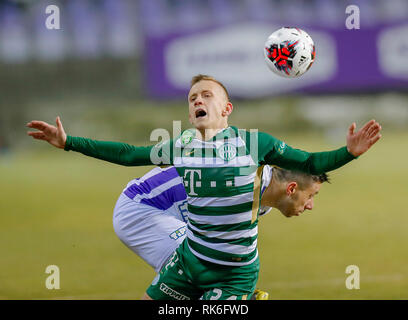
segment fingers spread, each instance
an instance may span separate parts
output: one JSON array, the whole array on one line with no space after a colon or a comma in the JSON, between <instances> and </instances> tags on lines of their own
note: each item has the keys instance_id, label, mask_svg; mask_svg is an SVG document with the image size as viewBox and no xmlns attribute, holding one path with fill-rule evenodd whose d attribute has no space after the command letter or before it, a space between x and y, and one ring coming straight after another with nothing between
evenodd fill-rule
<instances>
[{"instance_id":1,"label":"fingers spread","mask_svg":"<svg viewBox=\"0 0 408 320\"><path fill-rule=\"evenodd\" d=\"M376 143L381 137L381 134L379 134L370 139L370 144L372 145Z\"/></svg>"},{"instance_id":2,"label":"fingers spread","mask_svg":"<svg viewBox=\"0 0 408 320\"><path fill-rule=\"evenodd\" d=\"M379 123L377 123L369 132L368 134L370 138L374 137L375 136L381 131L381 127Z\"/></svg>"},{"instance_id":3,"label":"fingers spread","mask_svg":"<svg viewBox=\"0 0 408 320\"><path fill-rule=\"evenodd\" d=\"M364 125L360 130L362 133L366 133L369 129L375 122L374 118L373 120L371 120Z\"/></svg>"},{"instance_id":4,"label":"fingers spread","mask_svg":"<svg viewBox=\"0 0 408 320\"><path fill-rule=\"evenodd\" d=\"M44 132L41 131L28 131L27 134L31 136L35 134L42 133Z\"/></svg>"},{"instance_id":5,"label":"fingers spread","mask_svg":"<svg viewBox=\"0 0 408 320\"><path fill-rule=\"evenodd\" d=\"M35 132L27 132L28 135L33 137L33 138L42 140L46 140L46 135L41 131L37 131Z\"/></svg>"},{"instance_id":6,"label":"fingers spread","mask_svg":"<svg viewBox=\"0 0 408 320\"><path fill-rule=\"evenodd\" d=\"M381 130L382 129L381 125L377 122L376 122L373 129L369 131L369 137L371 138L378 134Z\"/></svg>"},{"instance_id":7,"label":"fingers spread","mask_svg":"<svg viewBox=\"0 0 408 320\"><path fill-rule=\"evenodd\" d=\"M45 122L41 121L37 121L36 120L29 122L27 125L27 127L34 128L40 130L45 130L49 125Z\"/></svg>"},{"instance_id":8,"label":"fingers spread","mask_svg":"<svg viewBox=\"0 0 408 320\"><path fill-rule=\"evenodd\" d=\"M371 137L377 133L379 132L380 125L377 123L376 123L372 125L371 126L366 132L366 135L369 137Z\"/></svg>"},{"instance_id":9,"label":"fingers spread","mask_svg":"<svg viewBox=\"0 0 408 320\"><path fill-rule=\"evenodd\" d=\"M349 134L352 135L353 134L356 127L356 123L352 123L349 128Z\"/></svg>"}]
</instances>

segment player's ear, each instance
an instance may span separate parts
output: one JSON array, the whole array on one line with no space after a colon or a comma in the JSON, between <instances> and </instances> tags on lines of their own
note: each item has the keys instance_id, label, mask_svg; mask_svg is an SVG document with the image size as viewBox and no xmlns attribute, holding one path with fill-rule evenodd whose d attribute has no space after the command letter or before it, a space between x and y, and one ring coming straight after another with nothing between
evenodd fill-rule
<instances>
[{"instance_id":1,"label":"player's ear","mask_svg":"<svg viewBox=\"0 0 408 320\"><path fill-rule=\"evenodd\" d=\"M227 102L227 103L222 113L223 116L228 116L232 113L233 109L233 106L231 102Z\"/></svg>"},{"instance_id":2,"label":"player's ear","mask_svg":"<svg viewBox=\"0 0 408 320\"><path fill-rule=\"evenodd\" d=\"M298 187L297 183L293 181L293 182L288 183L286 187L286 193L288 196L294 194L296 191L297 185Z\"/></svg>"}]
</instances>

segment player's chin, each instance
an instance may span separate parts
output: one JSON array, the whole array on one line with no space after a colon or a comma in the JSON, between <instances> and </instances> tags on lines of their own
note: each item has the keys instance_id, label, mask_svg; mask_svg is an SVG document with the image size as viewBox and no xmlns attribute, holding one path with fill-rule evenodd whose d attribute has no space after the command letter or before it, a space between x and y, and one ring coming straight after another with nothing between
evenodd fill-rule
<instances>
[{"instance_id":1,"label":"player's chin","mask_svg":"<svg viewBox=\"0 0 408 320\"><path fill-rule=\"evenodd\" d=\"M205 120L208 120L203 117L199 117L201 118L196 118L193 124L194 124L195 128L200 129L204 129L208 128L208 121Z\"/></svg>"},{"instance_id":2,"label":"player's chin","mask_svg":"<svg viewBox=\"0 0 408 320\"><path fill-rule=\"evenodd\" d=\"M297 216L295 217L300 216L300 212L292 212L289 217L294 217Z\"/></svg>"}]
</instances>

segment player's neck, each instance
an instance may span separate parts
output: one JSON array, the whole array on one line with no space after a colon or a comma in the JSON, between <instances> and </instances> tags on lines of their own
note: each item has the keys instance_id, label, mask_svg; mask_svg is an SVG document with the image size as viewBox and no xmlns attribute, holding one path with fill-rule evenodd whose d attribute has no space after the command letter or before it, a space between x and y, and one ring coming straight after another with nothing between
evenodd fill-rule
<instances>
[{"instance_id":1,"label":"player's neck","mask_svg":"<svg viewBox=\"0 0 408 320\"><path fill-rule=\"evenodd\" d=\"M276 183L272 177L271 181L269 185L264 191L261 200L261 205L263 206L267 206L275 208L279 208L278 207L279 198L281 197L282 191L279 184Z\"/></svg>"},{"instance_id":2,"label":"player's neck","mask_svg":"<svg viewBox=\"0 0 408 320\"><path fill-rule=\"evenodd\" d=\"M217 134L221 131L228 127L228 125L226 125L226 126L222 128L208 129L195 129L197 130L196 134L196 138L203 141L207 141L211 139Z\"/></svg>"}]
</instances>

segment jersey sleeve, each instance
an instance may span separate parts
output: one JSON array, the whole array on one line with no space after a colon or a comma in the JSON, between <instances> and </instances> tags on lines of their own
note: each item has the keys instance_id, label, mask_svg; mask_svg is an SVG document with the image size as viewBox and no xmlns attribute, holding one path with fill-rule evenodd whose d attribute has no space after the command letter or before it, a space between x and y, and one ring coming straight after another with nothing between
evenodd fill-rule
<instances>
[{"instance_id":1,"label":"jersey sleeve","mask_svg":"<svg viewBox=\"0 0 408 320\"><path fill-rule=\"evenodd\" d=\"M284 142L266 133L259 132L258 139L259 157L260 163L267 164L276 165L285 169L292 170L297 170L312 174L320 174L334 170L346 164L356 158L351 154L348 151L346 146L340 148L332 151L310 153L302 150L293 148L289 146Z\"/></svg>"},{"instance_id":2,"label":"jersey sleeve","mask_svg":"<svg viewBox=\"0 0 408 320\"><path fill-rule=\"evenodd\" d=\"M72 150L83 154L92 157L117 164L127 166L158 165L163 165L172 164L172 149L173 143L171 139L157 144L143 147L139 147L123 143L107 141L92 140L87 138L67 136L66 144L64 150L68 151Z\"/></svg>"}]
</instances>

